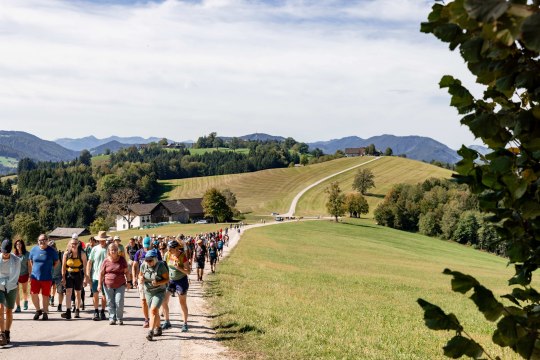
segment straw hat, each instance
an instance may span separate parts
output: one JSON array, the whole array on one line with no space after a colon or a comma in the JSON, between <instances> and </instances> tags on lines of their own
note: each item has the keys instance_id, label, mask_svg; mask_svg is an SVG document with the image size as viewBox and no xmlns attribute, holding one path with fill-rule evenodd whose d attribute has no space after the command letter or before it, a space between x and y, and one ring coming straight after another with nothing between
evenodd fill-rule
<instances>
[{"instance_id":1,"label":"straw hat","mask_svg":"<svg viewBox=\"0 0 540 360\"><path fill-rule=\"evenodd\" d=\"M109 236L107 235L106 231L99 231L97 236L93 237L98 241L104 241L108 240Z\"/></svg>"}]
</instances>

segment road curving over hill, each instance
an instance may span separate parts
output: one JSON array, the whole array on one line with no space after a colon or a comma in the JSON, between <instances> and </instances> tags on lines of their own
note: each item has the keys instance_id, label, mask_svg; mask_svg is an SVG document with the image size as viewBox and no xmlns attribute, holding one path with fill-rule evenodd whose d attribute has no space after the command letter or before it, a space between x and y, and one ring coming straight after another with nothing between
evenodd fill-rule
<instances>
[{"instance_id":1,"label":"road curving over hill","mask_svg":"<svg viewBox=\"0 0 540 360\"><path fill-rule=\"evenodd\" d=\"M338 172L319 180L305 188L296 195L292 201L288 212L284 214L279 215L286 218L289 217L293 217L295 213L297 204L300 199L306 192L324 182L332 178L341 174L355 169L380 159L380 157L376 157L376 158L349 168Z\"/></svg>"}]
</instances>

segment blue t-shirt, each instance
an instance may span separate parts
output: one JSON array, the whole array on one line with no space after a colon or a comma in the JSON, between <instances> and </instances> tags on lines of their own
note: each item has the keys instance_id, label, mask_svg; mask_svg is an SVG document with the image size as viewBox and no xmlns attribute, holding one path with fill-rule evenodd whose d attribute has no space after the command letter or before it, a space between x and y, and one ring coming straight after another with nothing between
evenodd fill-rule
<instances>
[{"instance_id":1,"label":"blue t-shirt","mask_svg":"<svg viewBox=\"0 0 540 360\"><path fill-rule=\"evenodd\" d=\"M52 281L52 275L53 265L55 261L59 260L58 253L54 248L48 246L47 248L43 250L38 246L35 246L31 249L29 258L32 262L32 272L30 278L41 281Z\"/></svg>"}]
</instances>

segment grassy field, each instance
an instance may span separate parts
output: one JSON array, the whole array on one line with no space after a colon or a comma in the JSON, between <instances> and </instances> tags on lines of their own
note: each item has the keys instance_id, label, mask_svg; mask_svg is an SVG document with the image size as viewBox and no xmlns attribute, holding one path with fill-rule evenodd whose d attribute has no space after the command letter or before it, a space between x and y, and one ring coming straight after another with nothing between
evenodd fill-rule
<instances>
[{"instance_id":1,"label":"grassy field","mask_svg":"<svg viewBox=\"0 0 540 360\"><path fill-rule=\"evenodd\" d=\"M14 158L8 157L0 156L0 165L2 165L6 167L17 168L18 160Z\"/></svg>"},{"instance_id":2,"label":"grassy field","mask_svg":"<svg viewBox=\"0 0 540 360\"><path fill-rule=\"evenodd\" d=\"M374 210L394 184L399 183L417 184L431 177L442 178L450 178L452 171L428 164L423 162L397 157L384 157L376 161L370 163L360 169L368 168L374 173L374 180L376 187L369 190L368 196L366 196L370 209L370 217ZM338 181L341 189L345 192L354 192L352 185L355 176L358 170L353 170L337 176L311 189L305 194L302 197L298 203L296 215L301 216L326 215L327 211L325 205L328 196L324 192L331 182Z\"/></svg>"},{"instance_id":3,"label":"grassy field","mask_svg":"<svg viewBox=\"0 0 540 360\"><path fill-rule=\"evenodd\" d=\"M213 148L190 148L188 149L192 155L201 155L209 152L222 151L232 151L234 150L232 150L228 148L217 148L219 149ZM233 151L234 152L246 154L250 152L248 148L240 148Z\"/></svg>"},{"instance_id":4,"label":"grassy field","mask_svg":"<svg viewBox=\"0 0 540 360\"><path fill-rule=\"evenodd\" d=\"M214 310L218 336L225 344L250 359L444 359L441 348L450 337L450 333L429 331L424 325L422 311L415 301L419 296L457 315L472 336L483 344L489 345L493 324L485 321L469 298L453 293L450 289L450 277L440 274L445 267L472 274L500 296L506 289L506 282L512 272L504 259L459 245L374 225L368 219L339 224L323 221L296 222L250 230L245 233L240 243L227 260L219 264L215 275L207 277L207 294ZM502 353L500 349L487 346L492 355L499 355L504 359L518 358L510 351Z\"/></svg>"},{"instance_id":5,"label":"grassy field","mask_svg":"<svg viewBox=\"0 0 540 360\"><path fill-rule=\"evenodd\" d=\"M238 200L238 209L243 212L252 212L259 215L268 215L272 212L282 213L287 211L294 196L308 185L331 174L348 168L372 159L372 157L363 157L361 158L344 158L318 164L301 167L273 169L249 173L207 177L161 181L160 182L165 191L162 197L171 199L201 197L209 187L217 187L218 189L229 188L235 193Z\"/></svg>"},{"instance_id":6,"label":"grassy field","mask_svg":"<svg viewBox=\"0 0 540 360\"><path fill-rule=\"evenodd\" d=\"M100 155L96 156L92 156L92 165L94 165L98 166L102 164L110 161L110 155Z\"/></svg>"},{"instance_id":7,"label":"grassy field","mask_svg":"<svg viewBox=\"0 0 540 360\"><path fill-rule=\"evenodd\" d=\"M208 188L213 187L220 189L229 188L236 194L238 201L238 209L245 213L252 213L256 217L274 212L283 213L287 211L294 196L305 187L329 175L373 159L373 157L359 157L355 158L344 158L304 167L287 168L266 170L252 173L163 181L159 182L164 189L161 199L189 198L202 196ZM451 171L421 162L397 157L384 157L367 165L375 173L375 183L377 187L371 190L372 195L367 198L372 212L393 184L400 182L418 183L430 177L450 177ZM357 170L353 170L336 177L310 190L299 201L296 214L301 216L326 214L325 204L327 196L323 191L330 181L339 181L342 189L346 191L352 191L352 182Z\"/></svg>"}]
</instances>

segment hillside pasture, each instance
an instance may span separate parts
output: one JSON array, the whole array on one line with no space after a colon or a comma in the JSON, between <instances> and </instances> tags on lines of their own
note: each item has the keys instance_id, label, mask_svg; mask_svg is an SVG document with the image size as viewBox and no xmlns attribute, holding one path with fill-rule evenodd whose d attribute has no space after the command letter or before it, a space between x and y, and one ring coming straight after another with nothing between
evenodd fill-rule
<instances>
[{"instance_id":1,"label":"hillside pasture","mask_svg":"<svg viewBox=\"0 0 540 360\"><path fill-rule=\"evenodd\" d=\"M11 168L15 168L16 169L18 164L18 160L15 158L10 157L0 156L0 165Z\"/></svg>"},{"instance_id":2,"label":"hillside pasture","mask_svg":"<svg viewBox=\"0 0 540 360\"><path fill-rule=\"evenodd\" d=\"M360 168L339 175L322 183L306 192L297 204L296 216L311 216L326 215L327 211L325 206L328 196L325 191L331 182L338 181L340 185L341 190L346 193L355 191L352 186L356 173L362 169L369 169L373 172L374 176L375 187L370 189L365 197L368 202L370 209L370 213L368 216L372 215L375 208L381 202L392 186L398 183L416 184L422 182L431 177L440 178L451 178L452 171L419 161L397 157L384 157Z\"/></svg>"},{"instance_id":3,"label":"hillside pasture","mask_svg":"<svg viewBox=\"0 0 540 360\"><path fill-rule=\"evenodd\" d=\"M424 326L423 313L416 300L421 297L458 316L468 333L481 343L486 345L491 354L506 359L518 359L510 349L502 350L492 345L490 337L495 325L485 320L469 297L451 292L450 277L442 274L444 267L471 274L499 296L508 290L506 285L513 272L504 259L457 244L374 225L368 220L352 220L345 223L336 223L324 220L296 222L248 230L229 258L219 263L216 274L206 277L207 295L216 315L215 322L219 337L230 348L251 359L445 359L441 348L452 335L448 332L434 332Z\"/></svg>"},{"instance_id":4,"label":"hillside pasture","mask_svg":"<svg viewBox=\"0 0 540 360\"><path fill-rule=\"evenodd\" d=\"M249 173L160 181L161 186L165 189L161 199L175 199L199 197L203 196L206 190L212 187L220 189L228 188L235 193L238 200L237 208L244 213L249 212L262 215L267 215L272 212L284 213L288 210L292 200L296 194L309 185L329 175L368 161L374 157L358 157L356 158L343 158L318 164L309 165L304 167L283 168L266 170Z\"/></svg>"}]
</instances>

